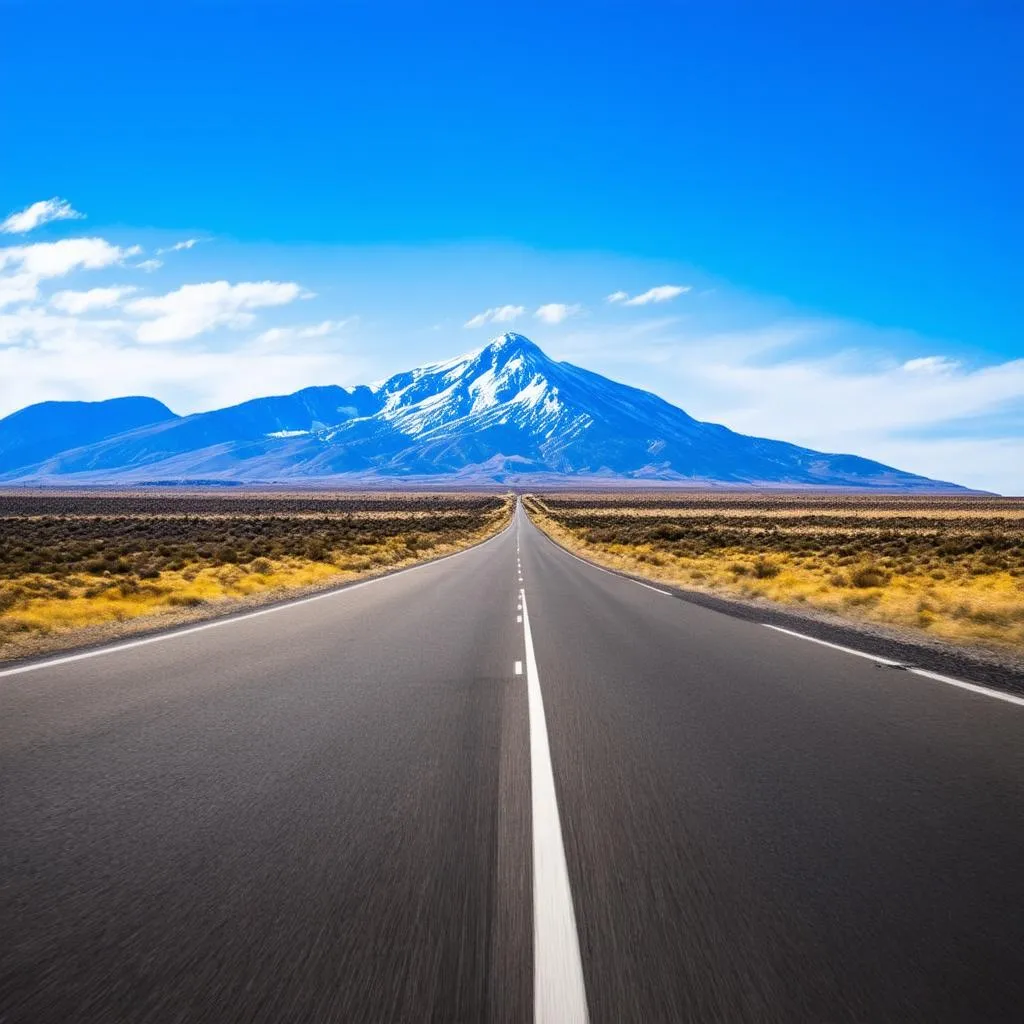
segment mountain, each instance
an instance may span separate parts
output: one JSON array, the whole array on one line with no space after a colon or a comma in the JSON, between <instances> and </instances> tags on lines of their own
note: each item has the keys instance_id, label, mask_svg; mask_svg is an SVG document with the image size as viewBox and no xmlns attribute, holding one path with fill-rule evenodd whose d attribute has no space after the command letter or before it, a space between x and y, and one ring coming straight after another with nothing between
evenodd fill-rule
<instances>
[{"instance_id":1,"label":"mountain","mask_svg":"<svg viewBox=\"0 0 1024 1024\"><path fill-rule=\"evenodd\" d=\"M122 483L197 479L260 482L362 482L394 480L486 482L543 481L660 481L694 485L858 487L909 490L962 490L955 485L934 481L852 455L825 454L783 442L746 436L694 418L658 397L547 356L528 338L509 332L463 357L402 372L371 388L314 387L286 396L257 399L226 409L163 420L52 453L27 470L0 461L0 478L41 482ZM13 417L0 421L0 433Z\"/></svg>"},{"instance_id":2,"label":"mountain","mask_svg":"<svg viewBox=\"0 0 1024 1024\"><path fill-rule=\"evenodd\" d=\"M162 402L146 397L123 397L99 402L49 401L26 407L0 420L0 473L7 473L36 464L72 447L89 444L144 426L178 419Z\"/></svg>"},{"instance_id":3,"label":"mountain","mask_svg":"<svg viewBox=\"0 0 1024 1024\"><path fill-rule=\"evenodd\" d=\"M161 479L223 477L223 470L236 461L244 468L244 451L262 444L272 451L283 440L296 437L310 437L354 417L373 414L379 404L372 390L364 386L348 389L333 385L307 388L290 395L254 399L235 406L154 423L135 429L106 435L96 443L65 445L54 458L45 461L36 469L47 477L81 476L85 479L107 480L150 479L152 466ZM192 472L191 463L217 461L219 471L209 474ZM0 480L5 468L0 462Z\"/></svg>"}]
</instances>

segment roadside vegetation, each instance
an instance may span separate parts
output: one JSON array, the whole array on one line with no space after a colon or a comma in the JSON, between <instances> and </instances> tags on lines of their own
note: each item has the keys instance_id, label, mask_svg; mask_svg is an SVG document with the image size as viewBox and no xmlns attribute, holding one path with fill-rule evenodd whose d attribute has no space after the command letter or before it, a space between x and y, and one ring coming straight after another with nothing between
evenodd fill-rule
<instances>
[{"instance_id":1,"label":"roadside vegetation","mask_svg":"<svg viewBox=\"0 0 1024 1024\"><path fill-rule=\"evenodd\" d=\"M911 629L956 642L984 642L1024 650L1024 499L979 497L645 492L610 494L551 494L525 499L534 521L565 546L599 563L680 586L753 600L758 598L815 609L848 618Z\"/></svg>"},{"instance_id":2,"label":"roadside vegetation","mask_svg":"<svg viewBox=\"0 0 1024 1024\"><path fill-rule=\"evenodd\" d=\"M131 493L0 494L0 660L167 623L219 614L245 604L258 603L375 574L454 551L494 533L509 521L513 505L510 497L482 494L145 494Z\"/></svg>"}]
</instances>

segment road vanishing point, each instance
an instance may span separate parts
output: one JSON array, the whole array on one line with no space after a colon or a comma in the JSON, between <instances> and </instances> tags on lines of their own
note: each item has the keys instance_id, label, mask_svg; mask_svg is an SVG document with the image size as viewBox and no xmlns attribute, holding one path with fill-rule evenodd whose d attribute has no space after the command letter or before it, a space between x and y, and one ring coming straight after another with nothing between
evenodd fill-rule
<instances>
[{"instance_id":1,"label":"road vanishing point","mask_svg":"<svg viewBox=\"0 0 1024 1024\"><path fill-rule=\"evenodd\" d=\"M1024 707L1019 699L961 686L696 605L582 562L546 539L518 506L510 528L471 550L403 572L233 618L0 671L0 1023L218 1022L788 1022L1019 1021L1024 1010Z\"/></svg>"}]
</instances>

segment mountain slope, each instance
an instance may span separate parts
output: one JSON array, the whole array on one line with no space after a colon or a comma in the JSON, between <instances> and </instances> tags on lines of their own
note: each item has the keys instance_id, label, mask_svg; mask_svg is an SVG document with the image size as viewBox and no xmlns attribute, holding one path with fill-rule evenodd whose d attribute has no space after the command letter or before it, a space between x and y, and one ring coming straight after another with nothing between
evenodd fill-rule
<instances>
[{"instance_id":1,"label":"mountain slope","mask_svg":"<svg viewBox=\"0 0 1024 1024\"><path fill-rule=\"evenodd\" d=\"M524 336L509 333L464 356L398 374L371 388L312 387L290 396L261 399L124 433L47 458L21 476L39 480L134 481L196 478L272 482L348 478L447 478L496 482L527 478L573 477L594 480L659 480L695 484L849 487L957 490L955 485L933 481L855 456L826 454L783 442L739 435L722 426L701 422L654 395L613 381L570 364L553 361Z\"/></svg>"},{"instance_id":2,"label":"mountain slope","mask_svg":"<svg viewBox=\"0 0 1024 1024\"><path fill-rule=\"evenodd\" d=\"M49 401L26 407L0 420L0 473L9 473L40 462L72 447L91 444L136 428L177 419L176 415L162 403L149 397L126 397L97 402Z\"/></svg>"},{"instance_id":3,"label":"mountain slope","mask_svg":"<svg viewBox=\"0 0 1024 1024\"><path fill-rule=\"evenodd\" d=\"M371 412L377 405L373 392L367 387L348 389L332 385L304 389L291 395L254 399L228 408L182 417L107 437L99 443L75 446L44 463L42 468L46 475L90 474L102 478L105 473L120 479L132 474L149 478L151 466L157 475L171 479L179 476L196 477L189 467L201 453L235 449L264 442L269 449L283 439L308 436L346 419Z\"/></svg>"}]
</instances>

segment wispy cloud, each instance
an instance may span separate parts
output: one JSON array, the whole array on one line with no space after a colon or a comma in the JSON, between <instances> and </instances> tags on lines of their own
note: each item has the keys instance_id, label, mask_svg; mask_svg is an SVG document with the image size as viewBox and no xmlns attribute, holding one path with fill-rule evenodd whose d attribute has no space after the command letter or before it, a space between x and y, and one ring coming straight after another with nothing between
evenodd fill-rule
<instances>
[{"instance_id":1,"label":"wispy cloud","mask_svg":"<svg viewBox=\"0 0 1024 1024\"><path fill-rule=\"evenodd\" d=\"M256 343L267 344L278 344L290 341L306 340L326 337L339 332L356 321L356 316L338 320L326 320L316 324L304 326L288 326L271 328L261 333L254 339Z\"/></svg>"},{"instance_id":2,"label":"wispy cloud","mask_svg":"<svg viewBox=\"0 0 1024 1024\"><path fill-rule=\"evenodd\" d=\"M0 223L0 232L8 234L17 234L26 233L46 223L60 220L83 219L85 215L73 209L69 201L57 197L36 202L21 211L13 212Z\"/></svg>"},{"instance_id":3,"label":"wispy cloud","mask_svg":"<svg viewBox=\"0 0 1024 1024\"><path fill-rule=\"evenodd\" d=\"M624 291L616 291L606 296L606 302L611 303L621 303L628 306L641 306L668 301L692 290L692 285L662 285L653 287L644 292L631 297Z\"/></svg>"},{"instance_id":4,"label":"wispy cloud","mask_svg":"<svg viewBox=\"0 0 1024 1024\"><path fill-rule=\"evenodd\" d=\"M545 323L553 325L560 323L571 317L578 315L582 310L582 306L577 304L547 303L540 306L534 313L534 317Z\"/></svg>"},{"instance_id":5,"label":"wispy cloud","mask_svg":"<svg viewBox=\"0 0 1024 1024\"><path fill-rule=\"evenodd\" d=\"M916 358L903 362L903 370L912 373L924 373L929 374L948 373L957 370L961 365L958 361L942 356L934 356Z\"/></svg>"},{"instance_id":6,"label":"wispy cloud","mask_svg":"<svg viewBox=\"0 0 1024 1024\"><path fill-rule=\"evenodd\" d=\"M299 298L309 298L313 295L296 283L267 281L231 284L225 280L198 284L186 285L162 296L139 298L128 303L124 308L132 315L151 318L137 327L137 339L144 343L163 343L189 339L219 326L236 329L248 326L255 319L252 310L288 304Z\"/></svg>"},{"instance_id":7,"label":"wispy cloud","mask_svg":"<svg viewBox=\"0 0 1024 1024\"><path fill-rule=\"evenodd\" d=\"M50 299L50 305L56 309L69 314L77 315L96 310L116 307L128 296L138 290L132 286L116 286L114 287L100 287L82 291L65 290L55 293Z\"/></svg>"},{"instance_id":8,"label":"wispy cloud","mask_svg":"<svg viewBox=\"0 0 1024 1024\"><path fill-rule=\"evenodd\" d=\"M189 238L175 243L170 246L156 249L156 255L161 255L191 249L199 242L199 239L193 238Z\"/></svg>"},{"instance_id":9,"label":"wispy cloud","mask_svg":"<svg viewBox=\"0 0 1024 1024\"><path fill-rule=\"evenodd\" d=\"M154 258L149 258L134 265L136 269L140 269L147 273L151 273L162 267L164 263L162 260Z\"/></svg>"},{"instance_id":10,"label":"wispy cloud","mask_svg":"<svg viewBox=\"0 0 1024 1024\"><path fill-rule=\"evenodd\" d=\"M483 326L489 323L511 322L526 313L526 308L521 305L509 305L490 308L472 317L463 326L467 328L474 328Z\"/></svg>"}]
</instances>

